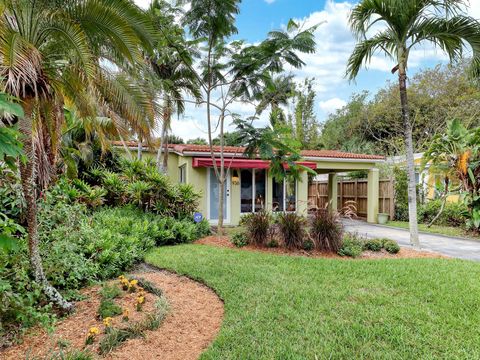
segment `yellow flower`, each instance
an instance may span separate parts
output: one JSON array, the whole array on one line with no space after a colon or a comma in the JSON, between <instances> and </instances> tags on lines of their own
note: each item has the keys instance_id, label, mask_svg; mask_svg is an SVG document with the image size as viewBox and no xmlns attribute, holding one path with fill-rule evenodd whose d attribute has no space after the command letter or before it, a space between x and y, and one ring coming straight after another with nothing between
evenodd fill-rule
<instances>
[{"instance_id":1,"label":"yellow flower","mask_svg":"<svg viewBox=\"0 0 480 360\"><path fill-rule=\"evenodd\" d=\"M103 319L103 323L107 328L111 326L112 324L112 318L110 317L105 317L107 318Z\"/></svg>"},{"instance_id":2,"label":"yellow flower","mask_svg":"<svg viewBox=\"0 0 480 360\"><path fill-rule=\"evenodd\" d=\"M95 336L99 334L100 332L100 330L96 327L91 327L88 332L88 336Z\"/></svg>"},{"instance_id":3,"label":"yellow flower","mask_svg":"<svg viewBox=\"0 0 480 360\"><path fill-rule=\"evenodd\" d=\"M126 279L125 278L125 276L123 275L121 275L117 278L120 280Z\"/></svg>"},{"instance_id":4,"label":"yellow flower","mask_svg":"<svg viewBox=\"0 0 480 360\"><path fill-rule=\"evenodd\" d=\"M471 153L470 150L467 150L467 151L462 154L461 155L458 164L458 168L463 175L466 175L467 173L468 165L468 161L470 157Z\"/></svg>"},{"instance_id":5,"label":"yellow flower","mask_svg":"<svg viewBox=\"0 0 480 360\"><path fill-rule=\"evenodd\" d=\"M143 296L138 296L137 299L137 303L139 304L143 304L145 301L145 297Z\"/></svg>"},{"instance_id":6,"label":"yellow flower","mask_svg":"<svg viewBox=\"0 0 480 360\"><path fill-rule=\"evenodd\" d=\"M129 316L129 309L127 308L126 307L123 311L122 315L124 318L128 318Z\"/></svg>"},{"instance_id":7,"label":"yellow flower","mask_svg":"<svg viewBox=\"0 0 480 360\"><path fill-rule=\"evenodd\" d=\"M130 281L130 285L132 286L136 286L138 284L138 280L133 279L133 280Z\"/></svg>"}]
</instances>

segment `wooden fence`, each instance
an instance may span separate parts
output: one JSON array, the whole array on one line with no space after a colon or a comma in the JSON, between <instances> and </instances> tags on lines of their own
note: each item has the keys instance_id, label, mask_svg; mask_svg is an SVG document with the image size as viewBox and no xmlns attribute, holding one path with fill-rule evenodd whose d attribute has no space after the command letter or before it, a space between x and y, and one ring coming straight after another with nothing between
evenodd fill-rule
<instances>
[{"instance_id":1,"label":"wooden fence","mask_svg":"<svg viewBox=\"0 0 480 360\"><path fill-rule=\"evenodd\" d=\"M338 184L338 212L344 207L348 201L353 201L357 209L357 216L363 218L367 218L367 195L368 187L367 180L343 180L339 177ZM395 210L394 197L394 188L392 180L380 180L379 187L379 213L389 213L390 219L394 219ZM310 205L314 205L321 209L325 208L328 202L328 181L321 181L319 182L312 182L309 184L308 199Z\"/></svg>"}]
</instances>

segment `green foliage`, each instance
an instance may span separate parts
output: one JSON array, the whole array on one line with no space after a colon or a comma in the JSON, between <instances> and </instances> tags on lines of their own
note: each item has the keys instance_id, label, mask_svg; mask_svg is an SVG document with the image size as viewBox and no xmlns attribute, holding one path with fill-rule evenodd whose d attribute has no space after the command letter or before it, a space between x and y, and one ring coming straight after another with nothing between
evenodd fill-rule
<instances>
[{"instance_id":1,"label":"green foliage","mask_svg":"<svg viewBox=\"0 0 480 360\"><path fill-rule=\"evenodd\" d=\"M244 232L236 232L238 233L234 233L231 238L231 242L237 247L243 247L247 245L248 245L248 238L246 233Z\"/></svg>"},{"instance_id":2,"label":"green foliage","mask_svg":"<svg viewBox=\"0 0 480 360\"><path fill-rule=\"evenodd\" d=\"M395 166L394 171L394 175L395 181L394 185L395 201L395 219L402 221L408 221L409 217L408 198L408 180L407 173L405 170Z\"/></svg>"},{"instance_id":3,"label":"green foliage","mask_svg":"<svg viewBox=\"0 0 480 360\"><path fill-rule=\"evenodd\" d=\"M282 213L277 216L276 221L278 224L279 234L283 242L287 248L292 249L302 249L304 245L304 242L307 236L306 228L307 226L307 220L303 217L294 213Z\"/></svg>"},{"instance_id":4,"label":"green foliage","mask_svg":"<svg viewBox=\"0 0 480 360\"><path fill-rule=\"evenodd\" d=\"M403 123L399 109L399 95L398 84L389 82L375 94L361 93L353 95L346 105L329 116L323 127L320 141L324 148L365 153L399 155L403 153L404 144ZM458 118L469 130L477 125L477 102L480 95L480 90L468 77L468 61L461 61L457 64L449 65L439 65L434 68L421 70L409 79L409 105L412 116L415 120L415 125L413 129L413 137L416 148L419 152L427 150L434 134L445 131L449 121L453 118Z\"/></svg>"},{"instance_id":5,"label":"green foliage","mask_svg":"<svg viewBox=\"0 0 480 360\"><path fill-rule=\"evenodd\" d=\"M100 290L100 294L102 298L103 299L108 300L112 300L118 297L122 294L122 291L119 287L114 284L110 285L106 284L104 284Z\"/></svg>"},{"instance_id":6,"label":"green foliage","mask_svg":"<svg viewBox=\"0 0 480 360\"><path fill-rule=\"evenodd\" d=\"M9 127L5 127L0 124L0 161L5 162L7 166L11 168L15 168L15 161L23 154L22 150L23 146L20 140L20 134L15 128ZM1 106L1 100L0 103Z\"/></svg>"},{"instance_id":7,"label":"green foliage","mask_svg":"<svg viewBox=\"0 0 480 360\"><path fill-rule=\"evenodd\" d=\"M377 252L381 250L384 246L384 241L381 239L366 239L363 245L364 250L368 250Z\"/></svg>"},{"instance_id":8,"label":"green foliage","mask_svg":"<svg viewBox=\"0 0 480 360\"><path fill-rule=\"evenodd\" d=\"M400 251L400 247L396 241L387 239L383 239L383 246L386 251L392 254L396 254Z\"/></svg>"},{"instance_id":9,"label":"green foliage","mask_svg":"<svg viewBox=\"0 0 480 360\"><path fill-rule=\"evenodd\" d=\"M248 214L243 216L241 220L241 224L245 226L246 233L248 240L249 244L261 245L265 245L269 238L270 233L270 229L272 222L272 218L271 214L266 211L262 210L262 211L255 213Z\"/></svg>"},{"instance_id":10,"label":"green foliage","mask_svg":"<svg viewBox=\"0 0 480 360\"><path fill-rule=\"evenodd\" d=\"M446 202L442 212L434 224L440 225L458 227L465 226L466 219L468 218L468 209L466 205L460 202ZM420 206L418 210L419 222L429 224L440 211L442 203L442 199L437 199L428 201Z\"/></svg>"},{"instance_id":11,"label":"green foliage","mask_svg":"<svg viewBox=\"0 0 480 360\"><path fill-rule=\"evenodd\" d=\"M21 222L21 218L22 212L25 207L25 203L18 173L12 170L0 162L0 172L2 175L0 178L0 212L12 219Z\"/></svg>"},{"instance_id":12,"label":"green foliage","mask_svg":"<svg viewBox=\"0 0 480 360\"><path fill-rule=\"evenodd\" d=\"M106 355L127 340L145 336L145 331L150 330L154 330L158 328L165 318L169 309L169 306L166 298L161 295L155 304L155 309L154 313L147 315L147 318L137 323L131 324L125 328L111 328L107 334L101 339L99 346L99 353L102 355Z\"/></svg>"},{"instance_id":13,"label":"green foliage","mask_svg":"<svg viewBox=\"0 0 480 360\"><path fill-rule=\"evenodd\" d=\"M100 319L104 319L108 317L113 317L122 314L122 308L118 305L112 300L108 299L102 299L100 303L100 305L98 309L98 315Z\"/></svg>"},{"instance_id":14,"label":"green foliage","mask_svg":"<svg viewBox=\"0 0 480 360\"><path fill-rule=\"evenodd\" d=\"M356 235L350 234L349 234L344 237L342 247L338 250L338 254L341 256L346 256L355 258L361 255L363 251L363 243L364 243L362 239Z\"/></svg>"},{"instance_id":15,"label":"green foliage","mask_svg":"<svg viewBox=\"0 0 480 360\"><path fill-rule=\"evenodd\" d=\"M343 227L337 215L333 214L328 211L317 211L311 219L310 222L310 236L314 241L318 250L330 252L338 252L342 246L343 236Z\"/></svg>"}]
</instances>

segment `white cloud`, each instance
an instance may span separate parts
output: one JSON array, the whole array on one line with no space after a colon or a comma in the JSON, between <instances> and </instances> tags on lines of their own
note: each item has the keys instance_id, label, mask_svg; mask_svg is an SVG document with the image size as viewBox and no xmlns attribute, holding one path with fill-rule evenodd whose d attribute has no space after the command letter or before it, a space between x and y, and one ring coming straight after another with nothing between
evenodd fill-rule
<instances>
[{"instance_id":1,"label":"white cloud","mask_svg":"<svg viewBox=\"0 0 480 360\"><path fill-rule=\"evenodd\" d=\"M135 3L140 7L144 9L147 9L149 6L152 0L134 0Z\"/></svg>"},{"instance_id":2,"label":"white cloud","mask_svg":"<svg viewBox=\"0 0 480 360\"><path fill-rule=\"evenodd\" d=\"M275 2L277 0L264 0L266 3L271 4Z\"/></svg>"},{"instance_id":3,"label":"white cloud","mask_svg":"<svg viewBox=\"0 0 480 360\"><path fill-rule=\"evenodd\" d=\"M321 101L319 102L319 106L325 113L330 114L334 112L338 109L346 105L346 101L343 100L339 98L335 97L336 98L332 98L325 101Z\"/></svg>"}]
</instances>

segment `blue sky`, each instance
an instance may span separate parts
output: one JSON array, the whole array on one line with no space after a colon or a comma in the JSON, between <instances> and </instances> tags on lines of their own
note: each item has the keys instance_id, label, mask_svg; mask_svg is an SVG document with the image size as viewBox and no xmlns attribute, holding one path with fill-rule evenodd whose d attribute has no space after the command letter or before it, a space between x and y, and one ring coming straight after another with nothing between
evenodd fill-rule
<instances>
[{"instance_id":1,"label":"blue sky","mask_svg":"<svg viewBox=\"0 0 480 360\"><path fill-rule=\"evenodd\" d=\"M348 82L344 76L347 61L355 43L348 26L348 17L350 10L355 3L354 1L323 0L243 0L241 4L241 12L237 19L239 34L235 37L253 43L263 40L270 30L282 28L292 18L306 26L311 26L321 23L315 33L317 44L317 50L315 54L302 55L307 66L299 70L285 69L294 73L299 81L307 77L315 77L317 100L316 106L317 118L320 122L325 121L329 114L345 104L352 94L367 90L373 93L385 84L387 80L396 81L396 77L389 72L394 63L380 55L372 57L369 68L361 71L355 83ZM206 123L204 109L188 106L185 116L172 124L173 132L185 139L205 136ZM412 76L422 68L432 67L447 60L443 54L432 47L424 47L413 50L409 60L409 75ZM480 0L470 0L469 14L480 19ZM234 111L246 116L251 115L253 110L251 106L243 104L234 104ZM144 7L150 0L135 0Z\"/></svg>"}]
</instances>

